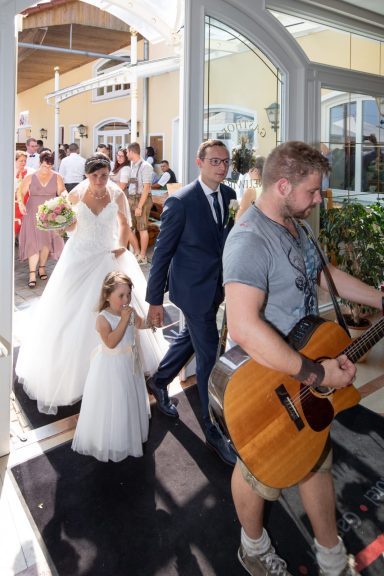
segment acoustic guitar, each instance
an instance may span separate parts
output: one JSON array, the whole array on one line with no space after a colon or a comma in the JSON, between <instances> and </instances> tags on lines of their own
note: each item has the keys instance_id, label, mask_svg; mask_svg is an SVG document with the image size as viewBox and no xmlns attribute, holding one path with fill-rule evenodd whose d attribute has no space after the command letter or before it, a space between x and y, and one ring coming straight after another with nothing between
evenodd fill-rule
<instances>
[{"instance_id":1,"label":"acoustic guitar","mask_svg":"<svg viewBox=\"0 0 384 576\"><path fill-rule=\"evenodd\" d=\"M278 372L260 365L246 354L239 346L235 346L218 359L211 374L208 387L211 415L232 442L240 458L257 479L271 487L282 488L294 485L305 477L317 463L325 447L333 419L336 414L357 404L361 396L353 385L338 390L325 387L314 388L306 386L282 372ZM384 336L384 317L361 336L353 341L338 324L313 316L307 316L294 327L287 339L291 346L310 359L319 361L344 354L354 363Z\"/></svg>"}]
</instances>

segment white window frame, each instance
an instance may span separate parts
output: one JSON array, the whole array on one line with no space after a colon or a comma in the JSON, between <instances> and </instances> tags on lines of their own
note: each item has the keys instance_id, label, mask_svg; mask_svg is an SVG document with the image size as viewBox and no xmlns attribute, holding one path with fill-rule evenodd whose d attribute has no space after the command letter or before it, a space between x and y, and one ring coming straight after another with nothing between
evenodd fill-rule
<instances>
[{"instance_id":1,"label":"white window frame","mask_svg":"<svg viewBox=\"0 0 384 576\"><path fill-rule=\"evenodd\" d=\"M92 90L92 102L97 102L129 96L131 93L131 88L125 89L116 90L113 84L111 92L105 92L108 87L103 87L104 93L103 95L98 95L98 91L101 88L96 88ZM98 70L105 64L108 59L99 59L93 66L93 77L97 78L103 74L102 71L99 75ZM122 62L116 61L116 65L107 68L107 72L113 72L113 70L120 70ZM114 55L119 56L130 56L130 50L124 50L114 54ZM125 84L122 82L117 82L117 84Z\"/></svg>"}]
</instances>

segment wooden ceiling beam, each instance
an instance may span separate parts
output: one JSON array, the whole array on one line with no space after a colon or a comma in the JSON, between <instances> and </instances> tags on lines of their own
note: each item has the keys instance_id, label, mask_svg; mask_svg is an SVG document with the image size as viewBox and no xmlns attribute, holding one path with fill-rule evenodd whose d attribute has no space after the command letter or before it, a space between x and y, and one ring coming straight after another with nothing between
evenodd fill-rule
<instances>
[{"instance_id":1,"label":"wooden ceiling beam","mask_svg":"<svg viewBox=\"0 0 384 576\"><path fill-rule=\"evenodd\" d=\"M28 9L22 12L23 18L23 30L67 24L83 24L86 22L88 26L123 32L129 32L130 26L107 12L99 9L92 5L75 0L69 1L53 0L52 3L39 5Z\"/></svg>"}]
</instances>

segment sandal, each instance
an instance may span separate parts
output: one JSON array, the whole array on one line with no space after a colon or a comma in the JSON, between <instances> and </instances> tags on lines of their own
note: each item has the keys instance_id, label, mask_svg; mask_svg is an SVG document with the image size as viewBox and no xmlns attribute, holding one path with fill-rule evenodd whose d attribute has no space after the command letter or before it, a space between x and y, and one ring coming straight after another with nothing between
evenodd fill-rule
<instances>
[{"instance_id":1,"label":"sandal","mask_svg":"<svg viewBox=\"0 0 384 576\"><path fill-rule=\"evenodd\" d=\"M39 266L38 271L38 275L40 279L44 281L48 279L48 275L45 273L45 266ZM40 274L40 271L41 269L44 270L44 273L42 274Z\"/></svg>"},{"instance_id":2,"label":"sandal","mask_svg":"<svg viewBox=\"0 0 384 576\"><path fill-rule=\"evenodd\" d=\"M36 271L29 271L29 278L28 287L31 288L35 288L36 286L36 275ZM31 275L35 275L34 277L35 279L31 279Z\"/></svg>"}]
</instances>

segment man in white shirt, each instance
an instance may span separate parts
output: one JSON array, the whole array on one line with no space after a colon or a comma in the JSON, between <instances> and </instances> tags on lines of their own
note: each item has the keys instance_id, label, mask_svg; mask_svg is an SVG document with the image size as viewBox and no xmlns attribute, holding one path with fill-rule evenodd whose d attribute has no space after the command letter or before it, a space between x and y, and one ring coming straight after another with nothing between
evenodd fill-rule
<instances>
[{"instance_id":1,"label":"man in white shirt","mask_svg":"<svg viewBox=\"0 0 384 576\"><path fill-rule=\"evenodd\" d=\"M35 138L31 137L26 140L27 160L26 166L35 170L37 170L40 166L40 158L38 152L37 153L38 148L38 144Z\"/></svg>"},{"instance_id":2,"label":"man in white shirt","mask_svg":"<svg viewBox=\"0 0 384 576\"><path fill-rule=\"evenodd\" d=\"M147 264L147 259L146 254L149 242L148 225L149 214L153 203L151 193L151 189L153 170L152 166L140 156L140 144L135 142L128 145L127 152L127 156L131 163L130 178L128 182L128 198L132 219L132 225L134 229L139 231L140 239L140 254L138 258L139 265Z\"/></svg>"},{"instance_id":3,"label":"man in white shirt","mask_svg":"<svg viewBox=\"0 0 384 576\"><path fill-rule=\"evenodd\" d=\"M59 171L60 174L63 178L66 190L69 192L80 182L84 179L85 172L84 168L86 159L79 155L79 146L75 143L71 143L69 146L69 155L62 159L60 164Z\"/></svg>"}]
</instances>

